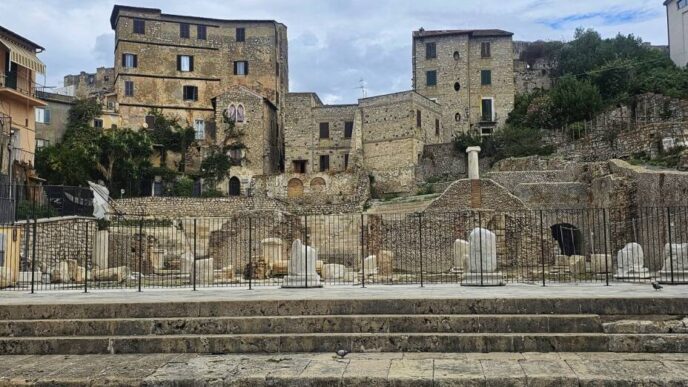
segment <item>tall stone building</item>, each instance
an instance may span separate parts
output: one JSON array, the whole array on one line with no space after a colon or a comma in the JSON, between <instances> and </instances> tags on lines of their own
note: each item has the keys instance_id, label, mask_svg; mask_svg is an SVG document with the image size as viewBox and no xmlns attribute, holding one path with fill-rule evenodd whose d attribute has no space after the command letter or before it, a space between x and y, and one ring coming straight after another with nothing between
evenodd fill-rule
<instances>
[{"instance_id":1,"label":"tall stone building","mask_svg":"<svg viewBox=\"0 0 688 387\"><path fill-rule=\"evenodd\" d=\"M234 86L241 86L264 97L280 111L282 106L280 99L288 90L288 60L287 29L285 25L272 20L229 20L164 14L158 9L115 5L110 19L115 35L115 88L123 126L135 128L144 126L147 113L152 109L159 109L166 115L179 117L181 121L202 131L206 123L216 115L211 100Z\"/></svg>"},{"instance_id":2,"label":"tall stone building","mask_svg":"<svg viewBox=\"0 0 688 387\"><path fill-rule=\"evenodd\" d=\"M489 136L497 128L502 125L513 108L515 90L512 33L500 30L446 30L428 31L421 29L413 33L413 88L419 93L441 104L443 125L455 134L471 132Z\"/></svg>"}]
</instances>

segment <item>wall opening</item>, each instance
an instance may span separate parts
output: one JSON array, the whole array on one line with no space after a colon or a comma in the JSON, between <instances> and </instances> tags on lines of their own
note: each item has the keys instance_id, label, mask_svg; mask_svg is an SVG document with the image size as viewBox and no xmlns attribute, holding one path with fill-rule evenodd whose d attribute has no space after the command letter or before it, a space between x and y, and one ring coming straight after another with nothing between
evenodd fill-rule
<instances>
[{"instance_id":1,"label":"wall opening","mask_svg":"<svg viewBox=\"0 0 688 387\"><path fill-rule=\"evenodd\" d=\"M570 224L563 223L550 226L552 238L557 240L561 254L566 256L577 255L581 255L582 253L583 237L581 231L576 227Z\"/></svg>"},{"instance_id":2,"label":"wall opening","mask_svg":"<svg viewBox=\"0 0 688 387\"><path fill-rule=\"evenodd\" d=\"M287 188L288 188L288 198L298 198L302 196L303 196L303 190L304 192L303 183L300 179L294 178L290 180L289 180Z\"/></svg>"},{"instance_id":3,"label":"wall opening","mask_svg":"<svg viewBox=\"0 0 688 387\"><path fill-rule=\"evenodd\" d=\"M236 177L231 177L229 181L229 196L240 196L241 192L241 185L240 180Z\"/></svg>"}]
</instances>

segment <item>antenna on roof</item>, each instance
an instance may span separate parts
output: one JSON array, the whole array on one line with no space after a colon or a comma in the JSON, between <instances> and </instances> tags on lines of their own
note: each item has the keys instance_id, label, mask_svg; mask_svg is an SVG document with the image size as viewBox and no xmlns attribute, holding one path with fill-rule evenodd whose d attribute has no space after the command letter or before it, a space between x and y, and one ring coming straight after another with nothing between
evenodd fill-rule
<instances>
[{"instance_id":1,"label":"antenna on roof","mask_svg":"<svg viewBox=\"0 0 688 387\"><path fill-rule=\"evenodd\" d=\"M360 84L359 88L361 89L362 94L362 98L367 98L367 94L366 83L364 79L362 77L359 82Z\"/></svg>"}]
</instances>

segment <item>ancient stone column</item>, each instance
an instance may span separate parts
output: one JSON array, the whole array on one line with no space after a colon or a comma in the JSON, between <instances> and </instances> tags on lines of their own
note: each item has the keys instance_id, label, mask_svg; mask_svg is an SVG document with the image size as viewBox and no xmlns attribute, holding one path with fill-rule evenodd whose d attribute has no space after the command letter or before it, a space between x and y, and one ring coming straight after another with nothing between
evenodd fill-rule
<instances>
[{"instance_id":1,"label":"ancient stone column","mask_svg":"<svg viewBox=\"0 0 688 387\"><path fill-rule=\"evenodd\" d=\"M288 275L283 279L282 288L322 287L320 276L316 273L317 251L313 248L304 244L299 240L295 240L292 245L290 260L288 266Z\"/></svg>"},{"instance_id":2,"label":"ancient stone column","mask_svg":"<svg viewBox=\"0 0 688 387\"><path fill-rule=\"evenodd\" d=\"M468 175L469 179L474 180L479 180L479 152L481 151L481 147L475 146L473 147L467 147L466 151L468 155Z\"/></svg>"},{"instance_id":3,"label":"ancient stone column","mask_svg":"<svg viewBox=\"0 0 688 387\"><path fill-rule=\"evenodd\" d=\"M462 285L473 286L500 286L505 285L503 273L498 271L497 246L496 234L486 229L480 228L476 228L469 234L469 257L468 266L464 271Z\"/></svg>"}]
</instances>

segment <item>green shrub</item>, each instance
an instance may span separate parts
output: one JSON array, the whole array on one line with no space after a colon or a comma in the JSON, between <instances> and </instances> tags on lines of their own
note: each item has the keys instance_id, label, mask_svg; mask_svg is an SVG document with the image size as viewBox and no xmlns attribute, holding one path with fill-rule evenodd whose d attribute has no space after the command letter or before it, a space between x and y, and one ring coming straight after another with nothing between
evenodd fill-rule
<instances>
[{"instance_id":1,"label":"green shrub","mask_svg":"<svg viewBox=\"0 0 688 387\"><path fill-rule=\"evenodd\" d=\"M58 213L52 206L43 204L34 204L32 201L24 200L18 203L16 214L16 218L19 219L45 218L55 217L58 216Z\"/></svg>"}]
</instances>

